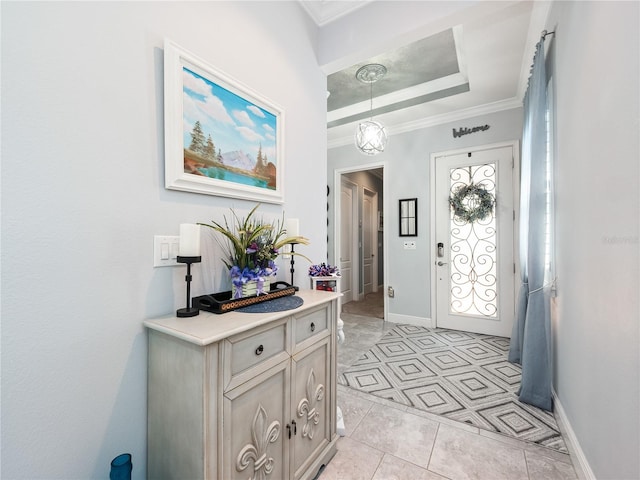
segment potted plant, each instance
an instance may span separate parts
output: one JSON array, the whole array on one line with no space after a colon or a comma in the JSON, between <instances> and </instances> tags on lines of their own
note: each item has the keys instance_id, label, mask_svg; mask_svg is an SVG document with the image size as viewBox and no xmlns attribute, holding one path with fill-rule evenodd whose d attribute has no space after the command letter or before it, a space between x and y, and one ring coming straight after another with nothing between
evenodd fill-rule
<instances>
[{"instance_id":1,"label":"potted plant","mask_svg":"<svg viewBox=\"0 0 640 480\"><path fill-rule=\"evenodd\" d=\"M278 273L275 261L282 247L288 244L309 244L309 240L302 236L288 236L284 226L284 219L273 224L265 222L261 219L257 219L254 215L260 204L257 204L246 217L242 218L231 208L232 219L228 220L225 215L223 224L212 220L211 224L201 223L201 225L211 228L225 236L226 242L221 244L224 252L223 262L228 269L232 282L233 298L265 294L270 291L270 279ZM292 253L297 255L307 258L299 253Z\"/></svg>"}]
</instances>

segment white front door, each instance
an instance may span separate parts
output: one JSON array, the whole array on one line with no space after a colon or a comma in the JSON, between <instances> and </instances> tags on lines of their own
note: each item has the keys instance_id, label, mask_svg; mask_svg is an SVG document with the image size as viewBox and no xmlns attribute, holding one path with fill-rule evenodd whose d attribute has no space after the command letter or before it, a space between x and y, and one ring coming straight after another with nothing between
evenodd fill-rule
<instances>
[{"instance_id":1,"label":"white front door","mask_svg":"<svg viewBox=\"0 0 640 480\"><path fill-rule=\"evenodd\" d=\"M435 203L436 229L434 246L436 277L436 323L438 327L507 337L511 335L514 313L514 256L513 145L435 157ZM449 201L460 188L471 184L482 189L466 188L472 193L461 197L461 215L455 215ZM467 214L477 212L484 198L485 204L495 198L495 206L489 210L486 216L470 221Z\"/></svg>"},{"instance_id":2,"label":"white front door","mask_svg":"<svg viewBox=\"0 0 640 480\"><path fill-rule=\"evenodd\" d=\"M340 209L340 249L339 253L340 259L339 267L341 274L341 283L342 303L344 304L357 299L357 268L356 249L353 242L357 242L356 229L354 232L354 222L357 218L357 194L356 185L350 182L343 180L341 184ZM354 275L356 279L354 282Z\"/></svg>"}]
</instances>

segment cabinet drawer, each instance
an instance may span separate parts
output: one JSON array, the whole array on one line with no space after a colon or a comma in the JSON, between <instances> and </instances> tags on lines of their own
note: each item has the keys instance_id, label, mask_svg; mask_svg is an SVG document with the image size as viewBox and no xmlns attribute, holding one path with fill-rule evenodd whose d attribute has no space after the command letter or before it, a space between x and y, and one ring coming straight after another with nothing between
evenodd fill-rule
<instances>
[{"instance_id":1,"label":"cabinet drawer","mask_svg":"<svg viewBox=\"0 0 640 480\"><path fill-rule=\"evenodd\" d=\"M286 322L280 322L279 324L245 334L238 335L229 339L230 344L228 357L231 376L235 376L286 351Z\"/></svg>"},{"instance_id":2,"label":"cabinet drawer","mask_svg":"<svg viewBox=\"0 0 640 480\"><path fill-rule=\"evenodd\" d=\"M296 345L313 336L327 332L329 328L329 308L324 307L294 318L295 324L294 333L295 331L295 341Z\"/></svg>"}]
</instances>

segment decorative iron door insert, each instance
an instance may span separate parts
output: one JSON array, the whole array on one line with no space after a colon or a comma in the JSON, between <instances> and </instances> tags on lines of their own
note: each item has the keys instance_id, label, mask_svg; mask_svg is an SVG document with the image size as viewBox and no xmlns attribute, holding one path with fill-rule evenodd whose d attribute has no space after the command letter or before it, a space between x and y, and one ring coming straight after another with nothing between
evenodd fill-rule
<instances>
[{"instance_id":1,"label":"decorative iron door insert","mask_svg":"<svg viewBox=\"0 0 640 480\"><path fill-rule=\"evenodd\" d=\"M478 188L495 198L496 184L496 163L489 164L461 167L450 169L450 198L455 199L459 195L465 216L457 216L453 208L450 211L449 233L450 237L450 312L458 314L481 315L496 318L498 309L497 274L497 242L495 208L490 208L483 217L469 221L468 217L472 217L482 206L479 196L472 187Z\"/></svg>"}]
</instances>

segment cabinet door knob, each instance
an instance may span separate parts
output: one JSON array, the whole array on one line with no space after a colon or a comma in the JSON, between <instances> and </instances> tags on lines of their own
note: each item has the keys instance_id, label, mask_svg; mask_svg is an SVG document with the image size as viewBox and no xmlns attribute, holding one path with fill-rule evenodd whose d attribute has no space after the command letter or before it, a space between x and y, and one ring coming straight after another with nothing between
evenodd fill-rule
<instances>
[{"instance_id":1,"label":"cabinet door knob","mask_svg":"<svg viewBox=\"0 0 640 480\"><path fill-rule=\"evenodd\" d=\"M313 321L310 325L310 328L311 332L314 332L316 327L314 322Z\"/></svg>"},{"instance_id":2,"label":"cabinet door knob","mask_svg":"<svg viewBox=\"0 0 640 480\"><path fill-rule=\"evenodd\" d=\"M257 355L261 355L263 353L264 349L263 345L259 345L255 351L256 356Z\"/></svg>"}]
</instances>

